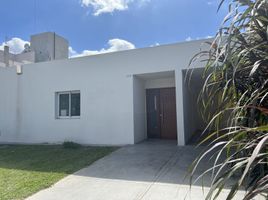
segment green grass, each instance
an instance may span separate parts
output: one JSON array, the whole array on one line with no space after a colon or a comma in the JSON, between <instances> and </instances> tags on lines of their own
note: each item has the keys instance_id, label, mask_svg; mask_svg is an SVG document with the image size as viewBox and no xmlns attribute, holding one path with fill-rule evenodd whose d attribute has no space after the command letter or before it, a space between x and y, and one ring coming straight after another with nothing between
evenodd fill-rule
<instances>
[{"instance_id":1,"label":"green grass","mask_svg":"<svg viewBox=\"0 0 268 200\"><path fill-rule=\"evenodd\" d=\"M74 149L62 148L64 147L59 145L57 146L26 146L22 145L8 146L0 146L0 200L5 200L22 199L40 190L50 186L67 175L91 164L95 161L115 150L117 148L111 147L82 147Z\"/></svg>"}]
</instances>

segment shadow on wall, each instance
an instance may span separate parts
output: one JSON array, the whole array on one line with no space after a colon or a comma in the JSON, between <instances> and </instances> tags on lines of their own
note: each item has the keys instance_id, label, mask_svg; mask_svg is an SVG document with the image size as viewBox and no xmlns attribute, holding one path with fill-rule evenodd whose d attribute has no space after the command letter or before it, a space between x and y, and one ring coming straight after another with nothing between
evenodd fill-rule
<instances>
[{"instance_id":1,"label":"shadow on wall","mask_svg":"<svg viewBox=\"0 0 268 200\"><path fill-rule=\"evenodd\" d=\"M198 100L199 96L204 84L205 80L203 77L204 68L195 68L197 69L182 70L184 80L183 85L183 91L184 97L183 95L184 105L184 114L185 136L187 145L194 145L198 144L202 141L207 137L209 133L213 132L215 131L210 129L206 130L208 124L211 119L208 118L204 120L201 115L202 108ZM215 105L210 104L209 111L211 118L216 112ZM226 124L228 115L226 114L221 121L221 127L223 128ZM201 145L207 145L213 141L217 136L212 137ZM203 117L208 117L207 115Z\"/></svg>"},{"instance_id":2,"label":"shadow on wall","mask_svg":"<svg viewBox=\"0 0 268 200\"><path fill-rule=\"evenodd\" d=\"M202 89L204 82L204 78L203 80L202 75L204 68L198 68L194 69L184 70L182 71L183 75L183 96L184 114L185 136L186 145L187 144L196 144L201 140L200 136L201 136L200 132L202 133L206 126L206 124L202 118L200 113L201 109L199 105L198 104L198 99L200 92Z\"/></svg>"}]
</instances>

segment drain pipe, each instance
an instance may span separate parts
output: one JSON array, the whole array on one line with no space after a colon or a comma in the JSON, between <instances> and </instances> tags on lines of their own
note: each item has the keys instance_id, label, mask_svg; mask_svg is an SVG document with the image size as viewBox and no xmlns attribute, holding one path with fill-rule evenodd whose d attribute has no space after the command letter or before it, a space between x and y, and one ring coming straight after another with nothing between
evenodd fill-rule
<instances>
[{"instance_id":1,"label":"drain pipe","mask_svg":"<svg viewBox=\"0 0 268 200\"><path fill-rule=\"evenodd\" d=\"M9 53L9 46L5 45L4 48L4 62L6 67L9 67L10 54Z\"/></svg>"}]
</instances>

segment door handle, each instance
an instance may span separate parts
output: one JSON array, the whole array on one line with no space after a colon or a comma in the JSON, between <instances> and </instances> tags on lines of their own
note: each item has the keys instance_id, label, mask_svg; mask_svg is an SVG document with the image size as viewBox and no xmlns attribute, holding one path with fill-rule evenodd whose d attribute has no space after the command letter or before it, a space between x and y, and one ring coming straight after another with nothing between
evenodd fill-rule
<instances>
[{"instance_id":1,"label":"door handle","mask_svg":"<svg viewBox=\"0 0 268 200\"><path fill-rule=\"evenodd\" d=\"M162 113L160 114L161 122L163 125L164 123L164 114Z\"/></svg>"},{"instance_id":2,"label":"door handle","mask_svg":"<svg viewBox=\"0 0 268 200\"><path fill-rule=\"evenodd\" d=\"M161 119L161 123L164 124L164 116L165 118L164 113L164 106L163 102L161 102L161 106L160 113L161 111L160 115Z\"/></svg>"}]
</instances>

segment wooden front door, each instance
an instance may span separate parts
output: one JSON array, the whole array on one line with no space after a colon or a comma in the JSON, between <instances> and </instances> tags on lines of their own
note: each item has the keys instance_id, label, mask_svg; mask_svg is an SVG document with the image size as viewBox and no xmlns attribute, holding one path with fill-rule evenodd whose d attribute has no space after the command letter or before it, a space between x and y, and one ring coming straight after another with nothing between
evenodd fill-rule
<instances>
[{"instance_id":1,"label":"wooden front door","mask_svg":"<svg viewBox=\"0 0 268 200\"><path fill-rule=\"evenodd\" d=\"M150 89L146 90L146 95L147 117L147 130L148 138L174 139L177 139L177 130L176 109L176 105L175 88L162 88L160 89Z\"/></svg>"}]
</instances>

